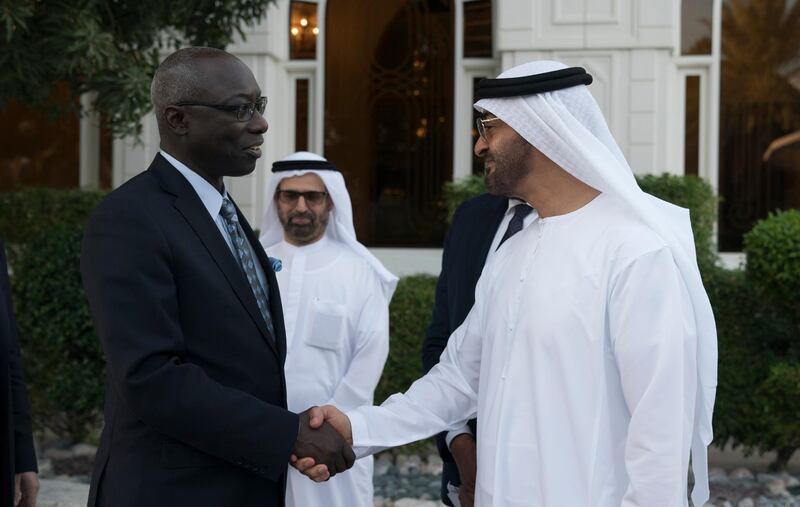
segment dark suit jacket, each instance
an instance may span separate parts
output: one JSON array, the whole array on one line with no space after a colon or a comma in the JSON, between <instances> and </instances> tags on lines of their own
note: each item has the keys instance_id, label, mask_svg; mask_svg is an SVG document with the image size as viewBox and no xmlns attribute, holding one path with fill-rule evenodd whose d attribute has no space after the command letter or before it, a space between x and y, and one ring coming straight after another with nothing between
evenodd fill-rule
<instances>
[{"instance_id":1,"label":"dark suit jacket","mask_svg":"<svg viewBox=\"0 0 800 507\"><path fill-rule=\"evenodd\" d=\"M423 366L425 373L437 364L451 334L465 319L474 304L475 289L496 232L508 207L508 199L486 193L463 202L456 210L444 244L441 273L437 283L435 304L432 319L427 331L422 353ZM447 482L460 486L460 480L455 462L445 443L445 433L436 436L439 452L444 462L442 478L442 499L447 505L451 505L447 497ZM474 435L476 430L476 420L469 423Z\"/></svg>"},{"instance_id":2,"label":"dark suit jacket","mask_svg":"<svg viewBox=\"0 0 800 507\"><path fill-rule=\"evenodd\" d=\"M245 276L216 225L189 182L159 154L148 169L111 193L95 210L86 229L82 247L81 270L93 321L107 359L105 422L92 479L89 506L118 507L283 506L287 465L298 431L298 416L286 410L286 391L283 367L287 350L278 284L267 258L241 212L238 218L266 274L275 336L270 335Z\"/></svg>"},{"instance_id":3,"label":"dark suit jacket","mask_svg":"<svg viewBox=\"0 0 800 507\"><path fill-rule=\"evenodd\" d=\"M13 505L13 493L14 475L22 472L37 471L37 465L32 434L31 422L25 385L22 370L19 345L11 301L11 294L4 245L0 240L0 405L3 411L0 417L0 434L2 438L0 445L0 506L5 507Z\"/></svg>"}]
</instances>

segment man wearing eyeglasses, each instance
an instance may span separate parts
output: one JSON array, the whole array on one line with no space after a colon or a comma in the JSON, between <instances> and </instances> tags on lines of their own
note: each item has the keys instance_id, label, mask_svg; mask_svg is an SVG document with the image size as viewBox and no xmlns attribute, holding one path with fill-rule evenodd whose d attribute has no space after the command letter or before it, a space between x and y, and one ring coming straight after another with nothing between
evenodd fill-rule
<instances>
[{"instance_id":1,"label":"man wearing eyeglasses","mask_svg":"<svg viewBox=\"0 0 800 507\"><path fill-rule=\"evenodd\" d=\"M247 222L226 190L223 179L253 173L268 126L263 115L267 101L246 64L224 51L208 48L184 48L167 57L155 73L150 91L159 130L161 149L148 169L111 193L96 209L87 226L82 247L81 270L93 321L107 359L105 421L92 478L89 507L284 506L286 473L292 455L326 461L336 474L353 465L352 449L329 426L319 431L308 428L308 415L287 410L285 368L286 342L279 290L271 265Z\"/></svg>"},{"instance_id":2,"label":"man wearing eyeglasses","mask_svg":"<svg viewBox=\"0 0 800 507\"><path fill-rule=\"evenodd\" d=\"M365 404L372 404L374 390L380 378L389 350L388 306L398 280L356 238L353 224L351 203L342 175L333 164L313 153L298 152L274 164L267 195L271 198L262 223L260 240L271 257L280 259L283 268L276 274L281 292L286 325L287 347L286 369L288 408L298 413L312 406L332 403L353 408ZM295 470L290 469L287 491L287 507L373 507L373 463L370 457L356 462L352 469L321 484L312 483Z\"/></svg>"},{"instance_id":3,"label":"man wearing eyeglasses","mask_svg":"<svg viewBox=\"0 0 800 507\"><path fill-rule=\"evenodd\" d=\"M484 179L488 192L461 203L455 212L444 243L441 272L437 283L436 298L431 321L427 329L422 349L423 368L426 373L438 363L451 335L465 320L475 301L475 288L485 265L500 249L502 244L534 221L537 215L531 206L519 199L505 196L514 194L507 183L516 171L525 170L519 155L525 151L523 145L511 143L481 152L485 166ZM471 419L463 426L437 435L436 440L439 453L443 460L441 498L447 506L470 507L474 504L474 491L477 469L477 419ZM500 126L497 118L490 114L485 114L475 121L481 142L487 145L494 126Z\"/></svg>"}]
</instances>

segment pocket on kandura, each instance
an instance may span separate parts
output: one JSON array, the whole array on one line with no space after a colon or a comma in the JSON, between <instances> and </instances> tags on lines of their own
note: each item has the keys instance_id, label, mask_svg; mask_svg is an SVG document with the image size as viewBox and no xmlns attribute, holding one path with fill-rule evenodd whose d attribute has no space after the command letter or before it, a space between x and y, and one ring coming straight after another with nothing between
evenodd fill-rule
<instances>
[{"instance_id":1,"label":"pocket on kandura","mask_svg":"<svg viewBox=\"0 0 800 507\"><path fill-rule=\"evenodd\" d=\"M347 320L347 309L346 305L323 300L315 298L312 302L311 322L310 330L306 338L306 343L313 346L330 350L337 350L342 346L344 333Z\"/></svg>"}]
</instances>

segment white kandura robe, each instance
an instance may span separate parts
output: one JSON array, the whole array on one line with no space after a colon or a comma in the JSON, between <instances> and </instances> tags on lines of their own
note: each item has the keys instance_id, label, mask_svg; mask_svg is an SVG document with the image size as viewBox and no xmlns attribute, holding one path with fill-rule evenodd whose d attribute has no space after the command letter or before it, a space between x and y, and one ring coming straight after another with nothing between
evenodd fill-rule
<instances>
[{"instance_id":1,"label":"white kandura robe","mask_svg":"<svg viewBox=\"0 0 800 507\"><path fill-rule=\"evenodd\" d=\"M425 437L460 424L478 412L478 466L475 502L478 507L677 507L687 505L687 474L696 395L696 341L692 309L683 280L665 243L612 197L602 194L581 209L565 215L539 219L506 242L486 266L476 288L476 305L449 341L440 363L405 393L392 396L381 407L362 407L349 412L358 456Z\"/></svg>"},{"instance_id":2,"label":"white kandura robe","mask_svg":"<svg viewBox=\"0 0 800 507\"><path fill-rule=\"evenodd\" d=\"M364 259L342 244L324 236L321 240L308 246L298 247L282 242L266 249L269 255L282 261L282 270L276 273L281 293L287 336L287 356L285 367L289 411L300 412L314 405L333 404L347 409L373 403L373 394L388 355L388 304L375 271ZM334 507L373 507L373 462L371 458L358 460L353 468L318 485L290 467L287 488L287 507L329 506Z\"/></svg>"}]
</instances>

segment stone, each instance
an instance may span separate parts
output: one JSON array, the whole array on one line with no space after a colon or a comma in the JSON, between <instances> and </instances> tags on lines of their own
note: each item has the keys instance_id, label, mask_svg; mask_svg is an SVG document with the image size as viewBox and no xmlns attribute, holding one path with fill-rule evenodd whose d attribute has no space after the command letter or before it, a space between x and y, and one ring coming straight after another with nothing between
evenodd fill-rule
<instances>
[{"instance_id":1,"label":"stone","mask_svg":"<svg viewBox=\"0 0 800 507\"><path fill-rule=\"evenodd\" d=\"M373 475L376 476L382 476L386 475L393 466L393 464L390 458L382 456L375 461Z\"/></svg>"},{"instance_id":2,"label":"stone","mask_svg":"<svg viewBox=\"0 0 800 507\"><path fill-rule=\"evenodd\" d=\"M737 507L755 507L755 503L753 499L749 497L745 497L738 502Z\"/></svg>"},{"instance_id":3,"label":"stone","mask_svg":"<svg viewBox=\"0 0 800 507\"><path fill-rule=\"evenodd\" d=\"M387 501L384 497L380 496L374 496L373 499L373 507L387 507Z\"/></svg>"},{"instance_id":4,"label":"stone","mask_svg":"<svg viewBox=\"0 0 800 507\"><path fill-rule=\"evenodd\" d=\"M420 457L415 455L407 456L402 462L400 459L403 455L398 456L397 463L398 471L401 476L405 476L413 474L419 474L422 467L422 461Z\"/></svg>"},{"instance_id":5,"label":"stone","mask_svg":"<svg viewBox=\"0 0 800 507\"><path fill-rule=\"evenodd\" d=\"M787 488L792 487L800 486L800 479L787 473L783 473L781 477L785 482Z\"/></svg>"},{"instance_id":6,"label":"stone","mask_svg":"<svg viewBox=\"0 0 800 507\"><path fill-rule=\"evenodd\" d=\"M766 489L770 496L777 496L782 495L786 493L786 484L784 480L780 479L771 479L766 484Z\"/></svg>"},{"instance_id":7,"label":"stone","mask_svg":"<svg viewBox=\"0 0 800 507\"><path fill-rule=\"evenodd\" d=\"M427 500L423 500L412 498L406 497L396 500L394 503L394 507L438 507L438 503L433 501Z\"/></svg>"},{"instance_id":8,"label":"stone","mask_svg":"<svg viewBox=\"0 0 800 507\"><path fill-rule=\"evenodd\" d=\"M438 475L442 473L443 462L441 458L438 454L429 454L426 459L426 462L423 468L423 473L431 475Z\"/></svg>"},{"instance_id":9,"label":"stone","mask_svg":"<svg viewBox=\"0 0 800 507\"><path fill-rule=\"evenodd\" d=\"M47 479L40 479L40 488L37 500L37 507L84 507L87 505L89 492L89 485L70 481Z\"/></svg>"},{"instance_id":10,"label":"stone","mask_svg":"<svg viewBox=\"0 0 800 507\"><path fill-rule=\"evenodd\" d=\"M42 458L38 460L39 478L50 478L54 475L50 459L46 458Z\"/></svg>"},{"instance_id":11,"label":"stone","mask_svg":"<svg viewBox=\"0 0 800 507\"><path fill-rule=\"evenodd\" d=\"M70 450L74 456L88 456L93 459L97 452L97 447L87 444L82 443L74 445Z\"/></svg>"},{"instance_id":12,"label":"stone","mask_svg":"<svg viewBox=\"0 0 800 507\"><path fill-rule=\"evenodd\" d=\"M750 480L754 480L755 478L753 474L749 469L742 467L737 468L730 472L729 478L735 480L741 480L745 479Z\"/></svg>"},{"instance_id":13,"label":"stone","mask_svg":"<svg viewBox=\"0 0 800 507\"><path fill-rule=\"evenodd\" d=\"M708 470L709 477L709 481L714 482L720 482L724 481L728 479L728 474L724 469L717 467L713 467Z\"/></svg>"}]
</instances>

